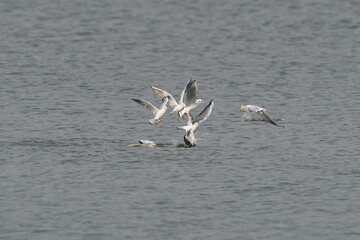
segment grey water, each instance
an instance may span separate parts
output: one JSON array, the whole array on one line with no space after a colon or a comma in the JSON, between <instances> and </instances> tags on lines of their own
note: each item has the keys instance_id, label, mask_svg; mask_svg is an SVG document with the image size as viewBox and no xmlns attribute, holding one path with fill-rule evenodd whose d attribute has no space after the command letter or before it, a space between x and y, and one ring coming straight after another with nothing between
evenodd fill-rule
<instances>
[{"instance_id":1,"label":"grey water","mask_svg":"<svg viewBox=\"0 0 360 240\"><path fill-rule=\"evenodd\" d=\"M138 0L61 0L2 0L0 7L0 239L165 239L313 239L360 239L360 139L360 2L353 0L271 0L267 1L253 0L142 1ZM152 113L133 102L130 98L142 98L160 106L160 101L149 89L150 84L172 92L177 100L189 77L197 80L200 97L207 103L213 99L216 105L211 116L196 131L197 146L193 148L176 147L183 142L183 131L175 129L186 122L173 116L165 116L162 129L146 123ZM247 121L239 110L241 104L261 105L269 110L269 114L285 127L279 128L263 121ZM161 144L159 148L129 147L140 139L148 139ZM194 113L201 112L202 105Z\"/></svg>"}]
</instances>

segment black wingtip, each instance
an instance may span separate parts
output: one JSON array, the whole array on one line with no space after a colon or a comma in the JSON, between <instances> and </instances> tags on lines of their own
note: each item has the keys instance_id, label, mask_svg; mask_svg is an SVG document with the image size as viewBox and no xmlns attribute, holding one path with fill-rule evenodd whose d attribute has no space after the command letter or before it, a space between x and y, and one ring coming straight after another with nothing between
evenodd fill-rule
<instances>
[{"instance_id":1,"label":"black wingtip","mask_svg":"<svg viewBox=\"0 0 360 240\"><path fill-rule=\"evenodd\" d=\"M213 105L214 104L214 100L211 100L208 105L209 106Z\"/></svg>"}]
</instances>

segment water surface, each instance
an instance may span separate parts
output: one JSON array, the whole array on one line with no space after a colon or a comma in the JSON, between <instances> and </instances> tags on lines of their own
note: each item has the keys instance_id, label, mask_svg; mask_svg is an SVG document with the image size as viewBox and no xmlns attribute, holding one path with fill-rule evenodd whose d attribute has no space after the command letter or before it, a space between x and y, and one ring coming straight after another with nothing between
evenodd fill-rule
<instances>
[{"instance_id":1,"label":"water surface","mask_svg":"<svg viewBox=\"0 0 360 240\"><path fill-rule=\"evenodd\" d=\"M202 1L51 1L38 0L34 1L1 1L0 6L0 108L1 150L0 169L0 239L272 239L358 239L360 234L359 186L360 172L359 167L360 99L359 77L360 51L360 4L356 1ZM215 108L209 119L202 123L196 134L199 146L187 149L175 147L182 142L183 132L175 128L184 121L177 122L174 116L164 118L164 128L156 128L146 122L152 115L129 99L142 98L160 104L149 88L149 83L162 88L178 96L190 76L198 81L199 95L206 102L215 100ZM246 121L238 110L241 104L264 105L285 129L260 121ZM141 139L149 139L166 145L156 149L127 147Z\"/></svg>"}]
</instances>

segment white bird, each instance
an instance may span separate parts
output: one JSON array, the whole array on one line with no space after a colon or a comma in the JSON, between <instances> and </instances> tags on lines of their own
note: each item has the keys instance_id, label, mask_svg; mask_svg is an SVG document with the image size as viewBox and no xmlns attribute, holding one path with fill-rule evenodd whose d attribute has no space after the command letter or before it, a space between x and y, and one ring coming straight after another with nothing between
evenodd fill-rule
<instances>
[{"instance_id":1,"label":"white bird","mask_svg":"<svg viewBox=\"0 0 360 240\"><path fill-rule=\"evenodd\" d=\"M185 106L184 100L184 96L186 89L190 82L191 81L189 81L181 93L179 102L177 102L173 96L169 93L166 91L159 88L155 87L152 85L150 85L150 86L155 94L163 99L165 97L169 99L169 105L174 108L173 109L169 114L170 115L174 113L175 111L179 116L179 112L183 110Z\"/></svg>"},{"instance_id":2,"label":"white bird","mask_svg":"<svg viewBox=\"0 0 360 240\"><path fill-rule=\"evenodd\" d=\"M139 143L137 144L131 144L128 146L132 146L136 147L138 146L145 147L150 147L152 148L157 146L155 142L148 140L139 140Z\"/></svg>"},{"instance_id":3,"label":"white bird","mask_svg":"<svg viewBox=\"0 0 360 240\"><path fill-rule=\"evenodd\" d=\"M184 140L186 148L187 147L195 147L197 144L194 134L195 133L191 130L189 131L184 135Z\"/></svg>"},{"instance_id":4,"label":"white bird","mask_svg":"<svg viewBox=\"0 0 360 240\"><path fill-rule=\"evenodd\" d=\"M154 114L154 118L148 120L149 124L153 125L155 124L159 124L167 110L167 109L166 105L168 101L168 98L163 98L163 100L162 104L159 109L154 106L154 105L147 101L142 99L132 99L132 100L145 107L149 110Z\"/></svg>"},{"instance_id":5,"label":"white bird","mask_svg":"<svg viewBox=\"0 0 360 240\"><path fill-rule=\"evenodd\" d=\"M184 109L179 112L179 115L180 117L186 114L190 115L190 111L194 109L199 106L199 105L204 103L205 102L201 99L198 99L197 83L196 80L193 80L190 78L185 90L184 97L184 102L185 106Z\"/></svg>"},{"instance_id":6,"label":"white bird","mask_svg":"<svg viewBox=\"0 0 360 240\"><path fill-rule=\"evenodd\" d=\"M266 109L255 105L241 105L240 109L238 109L242 112L253 112L257 114L261 119L268 122L272 124L280 127L284 127L283 125L279 125L271 119L267 113L266 114L267 110Z\"/></svg>"},{"instance_id":7,"label":"white bird","mask_svg":"<svg viewBox=\"0 0 360 240\"><path fill-rule=\"evenodd\" d=\"M201 123L207 119L209 117L213 110L214 106L214 102L212 99L209 104L205 107L203 111L194 118L193 118L188 114L186 112L187 118L187 125L185 126L178 127L178 129L182 129L186 131L187 134L190 131L195 132L199 125Z\"/></svg>"}]
</instances>

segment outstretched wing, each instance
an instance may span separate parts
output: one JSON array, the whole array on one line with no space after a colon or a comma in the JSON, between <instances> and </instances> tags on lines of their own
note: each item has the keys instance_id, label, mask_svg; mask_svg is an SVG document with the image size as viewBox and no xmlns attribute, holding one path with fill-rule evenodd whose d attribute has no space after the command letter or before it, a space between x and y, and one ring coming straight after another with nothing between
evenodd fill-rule
<instances>
[{"instance_id":1,"label":"outstretched wing","mask_svg":"<svg viewBox=\"0 0 360 240\"><path fill-rule=\"evenodd\" d=\"M173 96L169 93L164 90L161 89L153 86L151 84L150 86L154 93L156 95L163 99L163 98L167 97L169 100L169 104L172 108L173 107L177 106L177 103Z\"/></svg>"},{"instance_id":2,"label":"outstretched wing","mask_svg":"<svg viewBox=\"0 0 360 240\"><path fill-rule=\"evenodd\" d=\"M195 102L197 98L197 84L196 80L193 80L190 78L187 85L186 84L186 89L184 95L184 103L188 106L195 103Z\"/></svg>"},{"instance_id":3,"label":"outstretched wing","mask_svg":"<svg viewBox=\"0 0 360 240\"><path fill-rule=\"evenodd\" d=\"M150 110L155 116L158 111L159 111L154 105L147 101L142 99L131 99L136 102L142 106L146 107L149 111Z\"/></svg>"},{"instance_id":4,"label":"outstretched wing","mask_svg":"<svg viewBox=\"0 0 360 240\"><path fill-rule=\"evenodd\" d=\"M161 103L160 109L162 109L165 105L166 107L167 102L168 104L169 98L166 97L162 99L162 105Z\"/></svg>"},{"instance_id":5,"label":"outstretched wing","mask_svg":"<svg viewBox=\"0 0 360 240\"><path fill-rule=\"evenodd\" d=\"M255 113L263 119L263 120L268 122L272 124L278 126L283 127L285 126L279 125L270 118L267 113L266 113L262 110L258 111Z\"/></svg>"},{"instance_id":6,"label":"outstretched wing","mask_svg":"<svg viewBox=\"0 0 360 240\"><path fill-rule=\"evenodd\" d=\"M199 115L198 115L191 121L194 123L198 122L198 124L199 124L204 121L209 117L213 110L214 106L214 102L212 99L210 102Z\"/></svg>"},{"instance_id":7,"label":"outstretched wing","mask_svg":"<svg viewBox=\"0 0 360 240\"><path fill-rule=\"evenodd\" d=\"M184 103L184 97L186 90L186 85L185 87L181 93L179 103L180 104Z\"/></svg>"}]
</instances>

